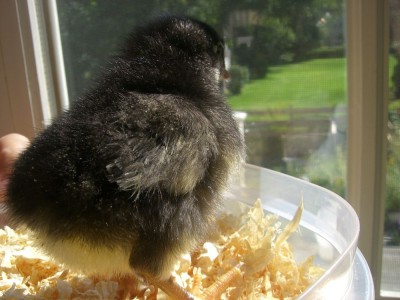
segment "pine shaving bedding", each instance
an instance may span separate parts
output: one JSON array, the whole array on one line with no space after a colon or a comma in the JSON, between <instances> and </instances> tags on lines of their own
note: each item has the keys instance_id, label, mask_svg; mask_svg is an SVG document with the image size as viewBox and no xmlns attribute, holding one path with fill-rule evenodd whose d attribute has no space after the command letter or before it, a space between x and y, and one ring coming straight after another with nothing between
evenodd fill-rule
<instances>
[{"instance_id":1,"label":"pine shaving bedding","mask_svg":"<svg viewBox=\"0 0 400 300\"><path fill-rule=\"evenodd\" d=\"M227 214L222 215L218 220L220 234L204 244L195 252L190 255L184 255L177 264L173 275L178 283L193 294L201 298L203 291L220 277L236 267L241 271L241 276L221 295L220 299L294 299L321 276L324 270L314 265L312 256L300 263L296 262L290 246L286 240L298 227L303 208L301 204L291 222L282 230L277 216L264 213L259 200L253 207L239 217ZM122 285L114 281L88 277L82 274L72 272L56 263L33 247L32 236L26 229L18 228L14 230L6 226L0 232L0 299L120 299L124 293ZM154 296L150 287L143 297L137 299L149 299ZM157 300L168 298L159 291Z\"/></svg>"}]
</instances>

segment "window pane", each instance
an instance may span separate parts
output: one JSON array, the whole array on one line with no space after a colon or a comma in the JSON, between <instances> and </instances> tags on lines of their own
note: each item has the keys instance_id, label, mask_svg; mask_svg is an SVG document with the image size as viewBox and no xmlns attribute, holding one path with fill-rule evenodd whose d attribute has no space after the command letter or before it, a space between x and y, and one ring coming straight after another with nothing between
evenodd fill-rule
<instances>
[{"instance_id":1,"label":"window pane","mask_svg":"<svg viewBox=\"0 0 400 300\"><path fill-rule=\"evenodd\" d=\"M226 40L227 63L231 77L225 88L229 103L235 111L243 112L242 119L247 147L247 162L280 171L312 181L344 196L346 185L346 77L346 65L343 23L343 0L317 0L295 1L290 0L268 1L229 1L225 0L205 1L162 1L148 0L93 1L57 1L69 91L72 99L78 96L90 83L94 75L118 47L120 39L135 25L161 12L185 13L209 23L222 32Z\"/></svg>"},{"instance_id":2,"label":"window pane","mask_svg":"<svg viewBox=\"0 0 400 300\"><path fill-rule=\"evenodd\" d=\"M384 243L383 252L381 282L380 290L382 296L400 297L400 287L398 277L400 273L400 0L390 0L390 42L389 65L389 90L388 133L387 165L386 186L386 198Z\"/></svg>"},{"instance_id":3,"label":"window pane","mask_svg":"<svg viewBox=\"0 0 400 300\"><path fill-rule=\"evenodd\" d=\"M343 24L343 1L309 1L293 2L289 5L281 0L275 9L266 11L259 24L243 23L238 20L251 20L251 11L239 11L232 14L231 30L228 35L232 40L232 52L231 81L228 86L230 103L235 110L243 111L247 113L244 125L246 142L248 149L248 162L303 178L328 188L344 196L346 185L346 78L346 61L344 53Z\"/></svg>"}]
</instances>

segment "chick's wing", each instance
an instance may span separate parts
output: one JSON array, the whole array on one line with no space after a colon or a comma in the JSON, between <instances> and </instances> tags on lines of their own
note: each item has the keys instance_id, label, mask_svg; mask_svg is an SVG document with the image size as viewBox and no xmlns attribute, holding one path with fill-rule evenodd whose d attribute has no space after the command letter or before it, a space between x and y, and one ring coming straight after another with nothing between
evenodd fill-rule
<instances>
[{"instance_id":1,"label":"chick's wing","mask_svg":"<svg viewBox=\"0 0 400 300\"><path fill-rule=\"evenodd\" d=\"M114 123L111 131L112 141L108 146L114 155L107 167L109 181L117 183L120 189L138 191L151 188L164 188L175 194L183 194L191 191L203 177L210 164L219 152L215 132L212 124L195 104L189 102L185 99L172 95L131 95L133 101L124 101L117 119Z\"/></svg>"}]
</instances>

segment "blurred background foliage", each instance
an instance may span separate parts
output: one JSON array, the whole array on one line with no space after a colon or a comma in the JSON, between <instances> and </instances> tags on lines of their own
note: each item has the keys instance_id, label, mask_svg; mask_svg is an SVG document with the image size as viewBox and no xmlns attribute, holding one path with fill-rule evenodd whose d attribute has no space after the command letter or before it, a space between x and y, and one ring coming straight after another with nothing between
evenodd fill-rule
<instances>
[{"instance_id":1,"label":"blurred background foliage","mask_svg":"<svg viewBox=\"0 0 400 300\"><path fill-rule=\"evenodd\" d=\"M335 46L339 46L335 53L343 58L344 53L343 48L342 21L343 5L341 0L249 0L241 1L219 0L123 0L116 1L102 0L68 0L70 1L57 1L67 73L67 80L70 87L70 95L73 100L88 86L93 77L118 48L124 36L129 33L136 24L140 24L152 17L165 13L177 13L192 16L208 23L216 28L224 36L232 54L231 63L248 69L251 79L263 78L267 74L269 66L308 59L313 50ZM320 52L316 51L313 56L319 56Z\"/></svg>"}]
</instances>

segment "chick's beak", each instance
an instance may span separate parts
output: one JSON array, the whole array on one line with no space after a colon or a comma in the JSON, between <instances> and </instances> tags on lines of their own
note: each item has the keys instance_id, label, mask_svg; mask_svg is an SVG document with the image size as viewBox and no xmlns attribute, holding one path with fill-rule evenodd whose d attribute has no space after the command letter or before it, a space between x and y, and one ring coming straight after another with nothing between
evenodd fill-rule
<instances>
[{"instance_id":1,"label":"chick's beak","mask_svg":"<svg viewBox=\"0 0 400 300\"><path fill-rule=\"evenodd\" d=\"M228 71L224 68L223 68L221 72L221 79L224 80L228 80L230 77L230 75Z\"/></svg>"}]
</instances>

